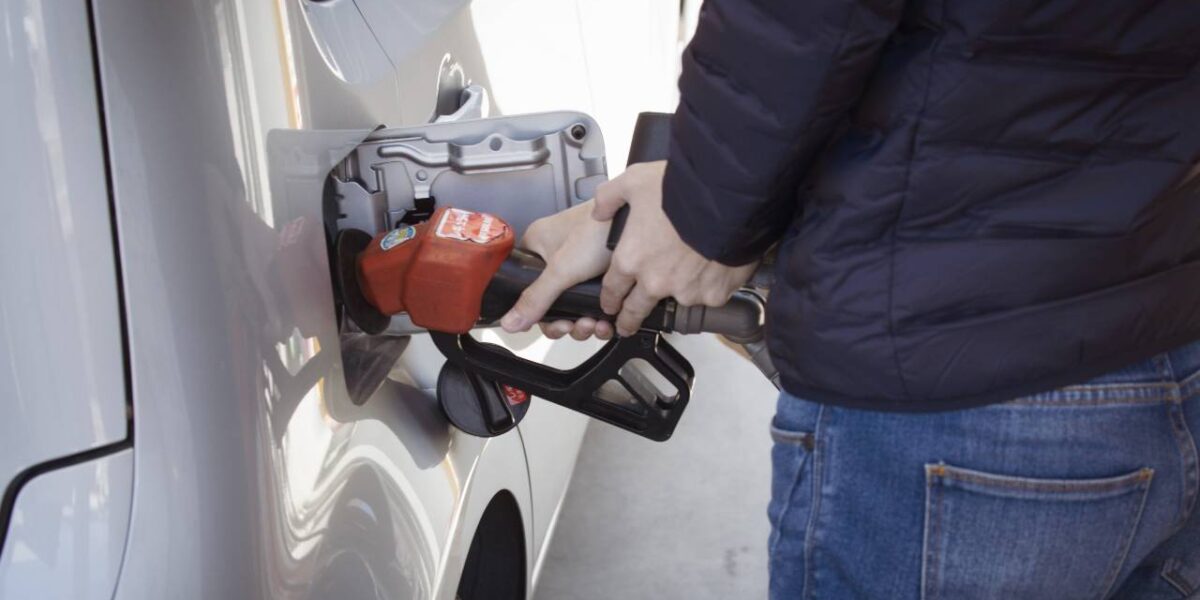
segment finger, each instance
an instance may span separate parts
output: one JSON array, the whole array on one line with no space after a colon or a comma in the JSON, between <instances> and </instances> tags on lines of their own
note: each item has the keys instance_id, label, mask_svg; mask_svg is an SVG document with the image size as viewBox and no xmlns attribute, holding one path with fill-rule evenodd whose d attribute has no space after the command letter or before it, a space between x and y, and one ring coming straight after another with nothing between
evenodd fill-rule
<instances>
[{"instance_id":1,"label":"finger","mask_svg":"<svg viewBox=\"0 0 1200 600\"><path fill-rule=\"evenodd\" d=\"M602 287L600 297L600 304L605 313L612 315L618 314L622 308L622 303L633 287L636 281L634 277L620 269L614 264L606 273L602 281Z\"/></svg>"},{"instance_id":2,"label":"finger","mask_svg":"<svg viewBox=\"0 0 1200 600\"><path fill-rule=\"evenodd\" d=\"M595 336L599 339L604 340L608 340L612 338L614 332L613 325L607 321L597 321L595 329Z\"/></svg>"},{"instance_id":3,"label":"finger","mask_svg":"<svg viewBox=\"0 0 1200 600\"><path fill-rule=\"evenodd\" d=\"M619 336L626 337L633 335L655 306L660 298L655 297L649 294L642 285L638 285L633 288L625 299L616 323L616 329Z\"/></svg>"},{"instance_id":4,"label":"finger","mask_svg":"<svg viewBox=\"0 0 1200 600\"><path fill-rule=\"evenodd\" d=\"M625 186L620 176L597 187L595 195L592 216L596 221L607 221L611 220L619 208L626 204Z\"/></svg>"},{"instance_id":5,"label":"finger","mask_svg":"<svg viewBox=\"0 0 1200 600\"><path fill-rule=\"evenodd\" d=\"M726 304L736 287L732 285L727 273L723 272L714 273L710 269L702 278L698 285L693 286L689 305L702 305L710 307L718 307Z\"/></svg>"},{"instance_id":6,"label":"finger","mask_svg":"<svg viewBox=\"0 0 1200 600\"><path fill-rule=\"evenodd\" d=\"M570 334L572 338L578 341L583 341L589 338L593 333L597 322L593 319L584 317L579 319L575 322Z\"/></svg>"},{"instance_id":7,"label":"finger","mask_svg":"<svg viewBox=\"0 0 1200 600\"><path fill-rule=\"evenodd\" d=\"M547 338L555 340L560 339L572 331L573 323L568 320L560 320L550 323L539 324L543 333Z\"/></svg>"},{"instance_id":8,"label":"finger","mask_svg":"<svg viewBox=\"0 0 1200 600\"><path fill-rule=\"evenodd\" d=\"M502 318L500 323L502 328L509 333L527 330L541 319L554 301L571 283L559 276L551 268L547 268L521 295L511 310Z\"/></svg>"}]
</instances>

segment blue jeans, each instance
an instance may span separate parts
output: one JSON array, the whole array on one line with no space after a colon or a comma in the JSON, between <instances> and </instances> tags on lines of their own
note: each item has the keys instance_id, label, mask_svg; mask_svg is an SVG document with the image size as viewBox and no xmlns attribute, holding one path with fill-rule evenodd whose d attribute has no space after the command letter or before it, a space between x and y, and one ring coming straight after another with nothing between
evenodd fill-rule
<instances>
[{"instance_id":1,"label":"blue jeans","mask_svg":"<svg viewBox=\"0 0 1200 600\"><path fill-rule=\"evenodd\" d=\"M770 573L772 599L980 600L1161 599L1200 598L1200 515L1196 509L1200 470L1195 433L1200 433L1200 343L1195 343L1083 384L981 408L930 414L879 413L824 406L782 394L773 425Z\"/></svg>"}]
</instances>

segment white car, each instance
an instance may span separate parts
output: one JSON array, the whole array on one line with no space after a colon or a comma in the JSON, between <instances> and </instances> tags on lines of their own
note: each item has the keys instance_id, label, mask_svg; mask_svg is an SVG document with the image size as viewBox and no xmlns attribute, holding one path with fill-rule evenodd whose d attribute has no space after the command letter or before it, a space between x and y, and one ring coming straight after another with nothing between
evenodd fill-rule
<instances>
[{"instance_id":1,"label":"white car","mask_svg":"<svg viewBox=\"0 0 1200 600\"><path fill-rule=\"evenodd\" d=\"M537 399L517 429L486 440L450 428L433 392L443 360L427 337L398 319L385 337L359 335L338 315L327 245L348 185L347 158L379 126L411 132L432 121L459 124L486 116L568 110L595 129L589 177L603 179L605 140L609 165L621 165L637 110L671 110L681 7L669 0L176 0L0 0L0 173L5 181L0 302L0 463L0 598L530 598L587 422L582 416ZM481 334L530 358L563 364L582 358L591 346L487 331ZM472 195L483 209L525 220L586 197L584 185L534 209ZM396 216L369 202L383 226Z\"/></svg>"}]
</instances>

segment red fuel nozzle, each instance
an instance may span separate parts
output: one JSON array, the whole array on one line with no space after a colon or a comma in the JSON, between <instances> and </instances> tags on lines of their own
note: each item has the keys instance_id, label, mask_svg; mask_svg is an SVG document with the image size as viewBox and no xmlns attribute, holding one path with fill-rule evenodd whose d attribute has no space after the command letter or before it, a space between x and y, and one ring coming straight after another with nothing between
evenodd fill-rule
<instances>
[{"instance_id":1,"label":"red fuel nozzle","mask_svg":"<svg viewBox=\"0 0 1200 600\"><path fill-rule=\"evenodd\" d=\"M358 280L363 295L370 304L386 315L407 312L414 324L431 330L452 333L467 333L479 320L481 300L490 280L513 249L515 237L511 227L494 215L442 206L425 223L398 228L375 237L357 259Z\"/></svg>"}]
</instances>

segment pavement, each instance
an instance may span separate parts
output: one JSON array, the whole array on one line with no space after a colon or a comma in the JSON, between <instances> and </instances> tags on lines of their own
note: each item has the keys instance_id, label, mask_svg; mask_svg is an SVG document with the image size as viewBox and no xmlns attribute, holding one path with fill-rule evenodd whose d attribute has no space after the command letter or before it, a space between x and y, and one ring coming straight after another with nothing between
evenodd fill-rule
<instances>
[{"instance_id":1,"label":"pavement","mask_svg":"<svg viewBox=\"0 0 1200 600\"><path fill-rule=\"evenodd\" d=\"M745 358L710 336L676 336L670 340L694 365L697 376L692 399L671 440L659 444L600 423L590 425L541 573L535 600L686 599L754 599L767 597L767 538L770 530L766 515L770 486L770 441L768 430L777 392Z\"/></svg>"}]
</instances>

